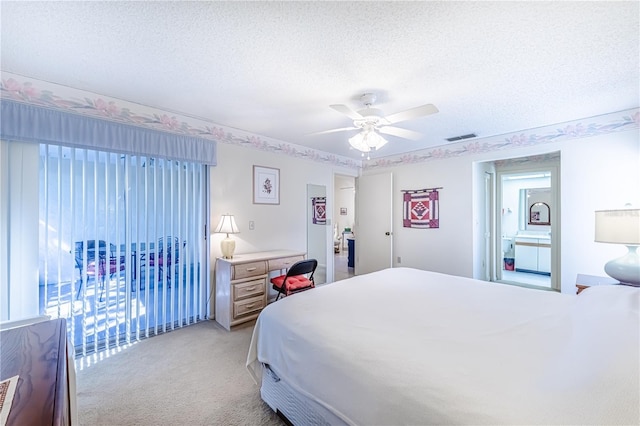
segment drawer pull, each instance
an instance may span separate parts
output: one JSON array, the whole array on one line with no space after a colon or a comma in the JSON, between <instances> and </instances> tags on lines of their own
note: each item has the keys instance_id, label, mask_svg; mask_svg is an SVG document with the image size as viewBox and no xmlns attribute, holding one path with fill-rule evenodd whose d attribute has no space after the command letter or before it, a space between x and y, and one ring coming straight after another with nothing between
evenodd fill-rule
<instances>
[{"instance_id":1,"label":"drawer pull","mask_svg":"<svg viewBox=\"0 0 640 426\"><path fill-rule=\"evenodd\" d=\"M249 288L245 288L244 291L247 292L255 290L257 287L255 286L253 286Z\"/></svg>"},{"instance_id":2,"label":"drawer pull","mask_svg":"<svg viewBox=\"0 0 640 426\"><path fill-rule=\"evenodd\" d=\"M249 272L255 271L257 268L255 267L250 267L252 268L247 268L246 271Z\"/></svg>"},{"instance_id":3,"label":"drawer pull","mask_svg":"<svg viewBox=\"0 0 640 426\"><path fill-rule=\"evenodd\" d=\"M246 307L244 308L251 308L255 306L255 305L256 304L252 303L244 306Z\"/></svg>"}]
</instances>

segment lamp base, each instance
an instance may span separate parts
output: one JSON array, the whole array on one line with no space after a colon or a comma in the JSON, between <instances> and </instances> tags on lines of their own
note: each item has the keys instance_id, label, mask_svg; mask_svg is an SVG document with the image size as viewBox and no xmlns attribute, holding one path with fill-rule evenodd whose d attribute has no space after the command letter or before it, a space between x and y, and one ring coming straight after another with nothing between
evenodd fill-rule
<instances>
[{"instance_id":1,"label":"lamp base","mask_svg":"<svg viewBox=\"0 0 640 426\"><path fill-rule=\"evenodd\" d=\"M236 244L234 240L229 237L226 237L226 238L222 240L220 246L222 254L224 259L229 259L233 258L233 256L235 249Z\"/></svg>"},{"instance_id":2,"label":"lamp base","mask_svg":"<svg viewBox=\"0 0 640 426\"><path fill-rule=\"evenodd\" d=\"M621 283L636 286L640 286L640 256L637 252L638 246L627 245L628 252L625 256L609 261L605 266L605 271L608 275L617 280Z\"/></svg>"}]
</instances>

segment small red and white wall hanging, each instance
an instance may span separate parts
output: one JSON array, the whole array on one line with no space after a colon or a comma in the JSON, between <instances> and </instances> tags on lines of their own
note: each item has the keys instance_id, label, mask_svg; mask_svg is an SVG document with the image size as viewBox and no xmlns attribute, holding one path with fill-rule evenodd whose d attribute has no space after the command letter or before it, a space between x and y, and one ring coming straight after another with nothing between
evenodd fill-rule
<instances>
[{"instance_id":1,"label":"small red and white wall hanging","mask_svg":"<svg viewBox=\"0 0 640 426\"><path fill-rule=\"evenodd\" d=\"M403 227L424 229L433 228L439 228L439 194L438 190L443 188L435 188L415 190L403 190Z\"/></svg>"},{"instance_id":2,"label":"small red and white wall hanging","mask_svg":"<svg viewBox=\"0 0 640 426\"><path fill-rule=\"evenodd\" d=\"M312 220L313 224L324 225L326 224L326 197L312 197L312 204L313 216Z\"/></svg>"}]
</instances>

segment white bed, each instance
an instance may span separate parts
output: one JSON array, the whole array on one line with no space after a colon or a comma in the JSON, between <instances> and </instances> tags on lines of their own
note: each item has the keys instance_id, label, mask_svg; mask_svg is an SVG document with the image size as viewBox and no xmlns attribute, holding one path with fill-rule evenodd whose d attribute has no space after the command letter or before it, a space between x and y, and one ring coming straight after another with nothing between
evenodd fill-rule
<instances>
[{"instance_id":1,"label":"white bed","mask_svg":"<svg viewBox=\"0 0 640 426\"><path fill-rule=\"evenodd\" d=\"M266 307L257 319L246 364L260 388L264 400L298 426L309 424L397 425L402 424L640 424L640 289L623 286L590 287L577 296L486 282L408 268L393 268L344 280L288 297Z\"/></svg>"}]
</instances>

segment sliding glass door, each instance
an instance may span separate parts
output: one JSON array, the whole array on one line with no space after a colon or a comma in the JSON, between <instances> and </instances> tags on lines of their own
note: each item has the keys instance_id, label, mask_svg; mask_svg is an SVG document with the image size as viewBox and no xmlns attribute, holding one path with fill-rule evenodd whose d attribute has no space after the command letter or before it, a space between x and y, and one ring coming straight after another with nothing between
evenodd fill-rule
<instances>
[{"instance_id":1,"label":"sliding glass door","mask_svg":"<svg viewBox=\"0 0 640 426\"><path fill-rule=\"evenodd\" d=\"M207 166L193 163L42 144L40 148L40 313L68 319L70 336L78 354L84 354L154 335L201 320L205 317L208 280L208 247L206 243L207 209Z\"/></svg>"}]
</instances>

